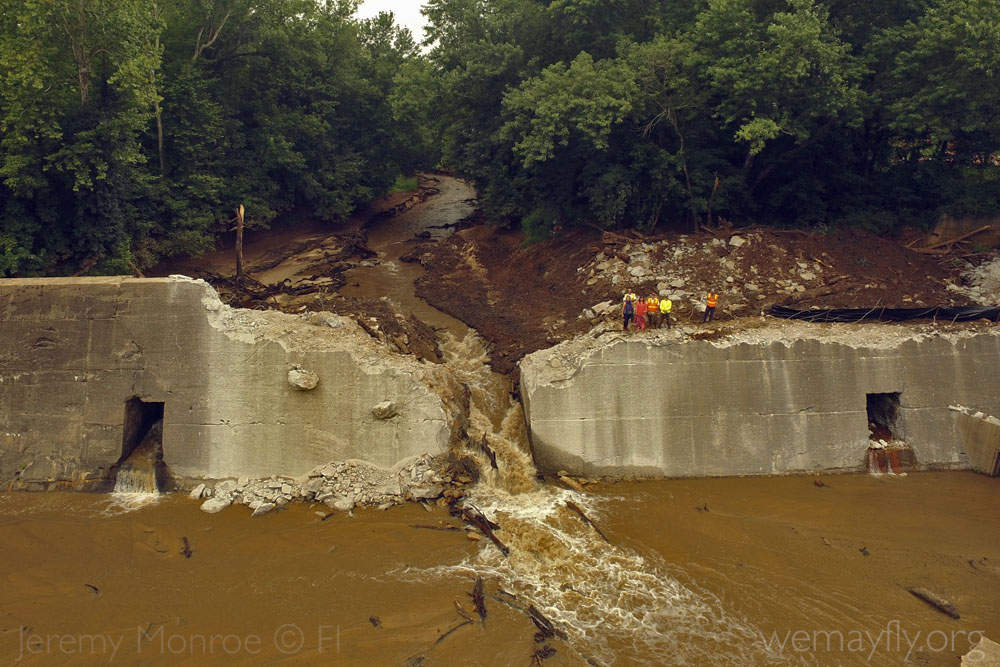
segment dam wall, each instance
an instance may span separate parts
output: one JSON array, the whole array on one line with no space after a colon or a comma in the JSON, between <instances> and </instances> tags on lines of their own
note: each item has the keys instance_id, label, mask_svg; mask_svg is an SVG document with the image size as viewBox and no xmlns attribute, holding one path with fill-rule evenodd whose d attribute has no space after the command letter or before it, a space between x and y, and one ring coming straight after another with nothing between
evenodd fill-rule
<instances>
[{"instance_id":1,"label":"dam wall","mask_svg":"<svg viewBox=\"0 0 1000 667\"><path fill-rule=\"evenodd\" d=\"M968 468L960 432L947 406L958 403L992 414L1000 414L1000 336L987 324L968 327L773 322L765 326L709 340L692 339L716 332L691 327L623 334L619 331L596 332L525 357L521 365L522 396L536 460L541 472L565 471L581 475L668 477L747 475L863 470L869 445L869 422L879 422L913 450L919 468Z\"/></svg>"},{"instance_id":2,"label":"dam wall","mask_svg":"<svg viewBox=\"0 0 1000 667\"><path fill-rule=\"evenodd\" d=\"M138 428L162 417L162 458L176 479L207 479L233 477L300 476L331 460L359 459L387 467L407 458L446 451L463 421L463 389L439 366L387 351L349 319L324 312L301 316L228 308L207 283L180 277L163 279L91 278L0 280L0 479L5 487L46 488L66 482L77 485L102 479L128 455Z\"/></svg>"}]
</instances>

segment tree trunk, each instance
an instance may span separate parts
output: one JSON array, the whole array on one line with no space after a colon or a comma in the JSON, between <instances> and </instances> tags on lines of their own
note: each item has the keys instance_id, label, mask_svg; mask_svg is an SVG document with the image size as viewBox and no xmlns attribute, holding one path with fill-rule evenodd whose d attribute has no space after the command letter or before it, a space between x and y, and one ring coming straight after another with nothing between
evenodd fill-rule
<instances>
[{"instance_id":1,"label":"tree trunk","mask_svg":"<svg viewBox=\"0 0 1000 667\"><path fill-rule=\"evenodd\" d=\"M238 282L242 280L244 276L243 259L243 242L244 220L244 208L242 204L236 210L236 278Z\"/></svg>"},{"instance_id":2,"label":"tree trunk","mask_svg":"<svg viewBox=\"0 0 1000 667\"><path fill-rule=\"evenodd\" d=\"M158 100L154 98L154 108L157 136L159 165L161 181L165 179L165 164L164 141L164 135L162 121L162 112Z\"/></svg>"}]
</instances>

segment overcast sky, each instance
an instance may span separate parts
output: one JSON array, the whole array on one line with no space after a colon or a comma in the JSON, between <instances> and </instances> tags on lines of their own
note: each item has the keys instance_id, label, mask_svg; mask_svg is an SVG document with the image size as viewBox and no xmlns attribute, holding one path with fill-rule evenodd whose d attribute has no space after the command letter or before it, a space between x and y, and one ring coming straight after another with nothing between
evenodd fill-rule
<instances>
[{"instance_id":1,"label":"overcast sky","mask_svg":"<svg viewBox=\"0 0 1000 667\"><path fill-rule=\"evenodd\" d=\"M409 28L413 35L415 41L420 42L424 37L423 32L424 18L420 13L420 9L423 3L421 0L363 0L357 15L360 18L370 18L383 11L392 12L398 25Z\"/></svg>"}]
</instances>

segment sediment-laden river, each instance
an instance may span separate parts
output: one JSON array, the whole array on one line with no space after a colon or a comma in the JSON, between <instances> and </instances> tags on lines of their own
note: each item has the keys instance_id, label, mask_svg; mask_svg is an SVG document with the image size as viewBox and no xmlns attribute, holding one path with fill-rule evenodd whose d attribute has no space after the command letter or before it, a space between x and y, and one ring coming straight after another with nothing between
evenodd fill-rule
<instances>
[{"instance_id":1,"label":"sediment-laden river","mask_svg":"<svg viewBox=\"0 0 1000 667\"><path fill-rule=\"evenodd\" d=\"M529 665L536 629L524 614L490 597L500 588L537 603L570 637L547 643L559 652L544 664L678 664L955 665L979 634L1000 637L1000 527L996 481L971 473L918 473L904 477L826 476L822 488L800 477L656 481L598 485L585 503L589 514L608 536L608 546L569 512L556 511L551 495L571 493L543 488L514 501L493 490L479 499L513 552L506 559L487 541L471 542L461 533L410 527L414 525L459 525L442 510L427 512L417 504L325 520L304 504L254 520L242 507L206 516L195 501L177 495L129 512L108 497L82 494L0 494L0 659L6 664L187 664L232 663L427 665ZM487 622L467 624L439 642L441 635L462 622L455 600L475 619L469 595L477 575L486 581ZM942 614L904 590L919 585L949 597L962 614L958 621Z\"/></svg>"},{"instance_id":2,"label":"sediment-laden river","mask_svg":"<svg viewBox=\"0 0 1000 667\"><path fill-rule=\"evenodd\" d=\"M389 296L441 330L445 359L471 389L470 440L487 442L499 459L496 472L477 451L486 473L467 501L495 521L508 556L488 540L471 540L444 508L415 505L331 515L325 506L298 505L255 519L241 506L208 516L187 496L147 498L77 494L0 493L0 659L9 664L215 664L476 665L558 665L770 665L954 665L981 636L1000 637L1000 484L971 472L622 482L590 485L584 494L535 481L519 405L510 404L507 380L489 371L482 345L473 331L413 297L412 284L421 267L398 261L410 236L466 216L472 189L452 179L442 179L442 194L372 230L370 241L382 264L351 271L352 296ZM948 617L906 590L924 587L954 602L961 618ZM551 622L556 636L537 641L529 606ZM486 619L479 618L470 595L478 578L483 578ZM566 503L573 503L603 531L606 540Z\"/></svg>"}]
</instances>

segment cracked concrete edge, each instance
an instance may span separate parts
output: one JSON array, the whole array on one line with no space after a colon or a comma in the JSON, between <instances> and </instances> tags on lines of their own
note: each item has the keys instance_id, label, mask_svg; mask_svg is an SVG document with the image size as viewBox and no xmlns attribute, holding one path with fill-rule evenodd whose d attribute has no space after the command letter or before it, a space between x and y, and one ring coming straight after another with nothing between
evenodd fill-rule
<instances>
[{"instance_id":1,"label":"cracked concrete edge","mask_svg":"<svg viewBox=\"0 0 1000 667\"><path fill-rule=\"evenodd\" d=\"M202 290L200 301L205 309L209 324L230 339L249 345L265 345L272 343L279 345L286 354L317 352L343 352L349 355L361 371L369 375L385 373L407 373L426 385L430 375L438 375L432 365L413 356L404 354L381 342L374 339L351 318L323 311L297 315L274 311L262 311L234 308L223 303L215 289L204 280L178 275L173 275L166 279L173 282L190 284Z\"/></svg>"},{"instance_id":2,"label":"cracked concrete edge","mask_svg":"<svg viewBox=\"0 0 1000 667\"><path fill-rule=\"evenodd\" d=\"M642 344L648 348L674 346L705 345L721 349L744 345L782 345L787 348L799 342L817 342L860 350L893 351L906 343L938 338L954 345L961 341L982 336L1000 337L1000 332L995 328L984 331L980 329L974 330L965 325L907 324L874 323L860 324L826 323L820 324L789 320L768 319L766 326L733 332L716 339L695 339L690 336L709 331L701 326L676 325L671 329L642 332L622 332L615 323L605 322L580 335L551 347L526 355L520 362L522 383L529 391L542 386L558 386L574 378L594 356L620 344Z\"/></svg>"}]
</instances>

